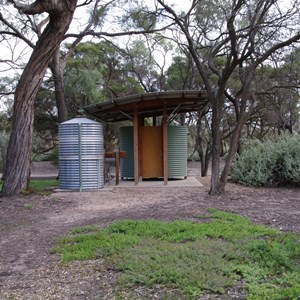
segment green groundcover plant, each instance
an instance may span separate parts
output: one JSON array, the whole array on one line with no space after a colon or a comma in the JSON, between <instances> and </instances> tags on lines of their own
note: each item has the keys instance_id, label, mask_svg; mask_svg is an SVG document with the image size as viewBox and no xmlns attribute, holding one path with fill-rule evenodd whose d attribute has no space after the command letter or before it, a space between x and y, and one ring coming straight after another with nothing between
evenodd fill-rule
<instances>
[{"instance_id":1,"label":"green groundcover plant","mask_svg":"<svg viewBox=\"0 0 300 300\"><path fill-rule=\"evenodd\" d=\"M254 224L244 217L231 213L210 209L207 215L198 216L195 222L182 220L167 222L152 220L129 220L119 221L103 229L99 229L95 226L82 227L73 229L69 235L60 240L57 246L53 249L53 253L59 253L63 262L103 258L105 264L109 269L119 273L116 289L116 296L123 295L124 299L135 298L132 291L140 287L146 287L143 297L147 300L147 290L158 288L171 296L166 299L197 299L204 294L224 294L229 290L240 286L240 297L250 299L296 299L300 294L300 239L298 235L290 233L284 233L272 228L261 225Z\"/></svg>"},{"instance_id":2,"label":"green groundcover plant","mask_svg":"<svg viewBox=\"0 0 300 300\"><path fill-rule=\"evenodd\" d=\"M46 194L50 193L54 189L58 187L58 180L54 179L44 179L40 180L30 180L29 189L28 191L23 191L25 194L34 192L40 194ZM0 192L2 189L2 183L0 180Z\"/></svg>"},{"instance_id":3,"label":"green groundcover plant","mask_svg":"<svg viewBox=\"0 0 300 300\"><path fill-rule=\"evenodd\" d=\"M286 185L300 185L300 137L296 136L281 135L275 140L269 140L262 142L255 140L248 140L244 142L242 154L236 156L231 169L231 178L235 181L250 186Z\"/></svg>"}]
</instances>

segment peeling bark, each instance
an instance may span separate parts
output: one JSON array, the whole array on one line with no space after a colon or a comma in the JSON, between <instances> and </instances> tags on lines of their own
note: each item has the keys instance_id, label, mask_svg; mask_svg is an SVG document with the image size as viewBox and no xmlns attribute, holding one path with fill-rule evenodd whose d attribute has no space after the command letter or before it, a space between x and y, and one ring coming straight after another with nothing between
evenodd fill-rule
<instances>
[{"instance_id":1,"label":"peeling bark","mask_svg":"<svg viewBox=\"0 0 300 300\"><path fill-rule=\"evenodd\" d=\"M58 122L61 123L65 121L67 121L67 107L65 99L64 85L63 78L63 74L65 66L65 61L64 63L61 59L60 53L60 49L58 48L55 52L53 56L53 59L50 65L50 68L52 72L54 81L55 89L55 93L56 103L58 114Z\"/></svg>"},{"instance_id":2,"label":"peeling bark","mask_svg":"<svg viewBox=\"0 0 300 300\"><path fill-rule=\"evenodd\" d=\"M63 38L71 23L76 6L77 0L69 0L67 1L37 1L27 7L20 8L22 12L37 14L44 12L48 12L50 21L39 39L23 72L16 89L14 102L13 121L11 134L7 152L7 158L3 175L3 189L2 194L5 196L11 196L19 193L20 191L28 188L30 176L30 155L33 131L34 111L34 101L39 88L49 63L53 56L54 52L58 49Z\"/></svg>"}]
</instances>

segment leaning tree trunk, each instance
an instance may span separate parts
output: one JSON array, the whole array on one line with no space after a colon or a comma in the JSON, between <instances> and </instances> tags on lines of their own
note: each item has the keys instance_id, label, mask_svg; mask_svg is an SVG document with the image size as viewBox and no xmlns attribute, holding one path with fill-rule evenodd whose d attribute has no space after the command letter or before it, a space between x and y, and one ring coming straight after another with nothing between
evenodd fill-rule
<instances>
[{"instance_id":1,"label":"leaning tree trunk","mask_svg":"<svg viewBox=\"0 0 300 300\"><path fill-rule=\"evenodd\" d=\"M219 176L220 172L220 166L221 144L221 133L220 126L221 116L222 112L223 96L220 91L220 89L218 94L215 98L211 100L212 104L212 146L211 153L212 157L211 176L211 187L209 193L211 195L218 195L223 193L224 189L222 188Z\"/></svg>"},{"instance_id":2,"label":"leaning tree trunk","mask_svg":"<svg viewBox=\"0 0 300 300\"><path fill-rule=\"evenodd\" d=\"M237 121L235 129L231 137L231 139L228 156L227 157L224 168L222 172L219 185L221 190L225 190L225 186L230 172L231 166L237 152L243 127L245 125L251 114L253 107L247 109L248 99L250 99L250 88L254 75L254 68L249 73L246 80L243 81L244 87L243 85L243 90L240 102L240 108L237 112Z\"/></svg>"},{"instance_id":3,"label":"leaning tree trunk","mask_svg":"<svg viewBox=\"0 0 300 300\"><path fill-rule=\"evenodd\" d=\"M211 160L211 148L210 144L208 144L205 150L205 153L203 161L201 164L201 175L202 177L206 177L208 173L210 158Z\"/></svg>"},{"instance_id":4,"label":"leaning tree trunk","mask_svg":"<svg viewBox=\"0 0 300 300\"><path fill-rule=\"evenodd\" d=\"M2 194L5 196L11 196L17 194L22 190L27 189L30 177L30 156L32 140L34 115L34 100L43 78L48 65L55 51L59 46L72 20L77 0L67 0L58 2L49 0L47 1L39 0L28 6L16 6L22 13L29 14L39 14L44 12L48 12L50 17L50 21L38 41L19 81L16 89L14 101L13 121L11 134L7 152L7 157L3 177L3 189Z\"/></svg>"},{"instance_id":5,"label":"leaning tree trunk","mask_svg":"<svg viewBox=\"0 0 300 300\"><path fill-rule=\"evenodd\" d=\"M229 151L222 173L220 179L219 185L219 189L224 191L225 190L225 186L230 172L231 166L237 152L240 138L243 127L245 124L248 118L248 114L246 112L242 112L237 122L236 127L231 137L230 148L229 146Z\"/></svg>"},{"instance_id":6,"label":"leaning tree trunk","mask_svg":"<svg viewBox=\"0 0 300 300\"><path fill-rule=\"evenodd\" d=\"M55 93L56 103L58 114L58 123L63 123L61 122L67 121L67 107L65 99L64 83L63 78L63 74L65 66L64 67L65 62L61 60L60 51L58 47L53 55L53 59L50 65L50 69L51 69L54 81L55 89Z\"/></svg>"},{"instance_id":7,"label":"leaning tree trunk","mask_svg":"<svg viewBox=\"0 0 300 300\"><path fill-rule=\"evenodd\" d=\"M201 121L202 120L198 119L197 124L196 147L196 150L198 154L200 160L201 166L201 175L202 177L206 177L208 172L209 165L211 154L211 147L209 142L207 141L206 140L206 145L203 145L204 143L202 135L203 134L202 131Z\"/></svg>"}]
</instances>

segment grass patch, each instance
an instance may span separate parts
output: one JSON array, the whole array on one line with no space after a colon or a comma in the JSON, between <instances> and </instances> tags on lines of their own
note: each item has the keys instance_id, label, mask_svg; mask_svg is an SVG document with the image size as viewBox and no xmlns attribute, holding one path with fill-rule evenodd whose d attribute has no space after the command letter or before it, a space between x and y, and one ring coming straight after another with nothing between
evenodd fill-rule
<instances>
[{"instance_id":1,"label":"grass patch","mask_svg":"<svg viewBox=\"0 0 300 300\"><path fill-rule=\"evenodd\" d=\"M59 184L57 180L55 179L44 179L42 180L31 180L30 182L28 191L23 191L23 194L29 194L33 192L35 192L39 194L46 195L53 191L53 189L57 188ZM4 182L0 181L0 192L2 189L3 183Z\"/></svg>"},{"instance_id":2,"label":"grass patch","mask_svg":"<svg viewBox=\"0 0 300 300\"><path fill-rule=\"evenodd\" d=\"M88 225L86 226L76 227L72 229L71 229L70 233L74 235L77 234L81 234L94 233L99 231L99 228L95 225Z\"/></svg>"},{"instance_id":3,"label":"grass patch","mask_svg":"<svg viewBox=\"0 0 300 300\"><path fill-rule=\"evenodd\" d=\"M25 208L29 210L32 210L33 208L33 204L31 203L27 203L29 204L25 204L24 207Z\"/></svg>"},{"instance_id":4,"label":"grass patch","mask_svg":"<svg viewBox=\"0 0 300 300\"><path fill-rule=\"evenodd\" d=\"M203 293L223 294L230 287L243 283L244 293L248 299L296 299L300 294L300 265L300 239L298 235L289 233L284 233L265 226L254 224L247 219L239 215L211 209L207 215L199 216L199 220L204 218L206 222L194 222L179 220L172 222L166 222L151 220L142 221L128 220L117 222L99 231L95 226L88 228L77 228L60 241L55 251L61 254L63 262L75 260L95 259L99 257L104 258L108 266L120 272L118 290L132 291L136 286L144 286L151 289L158 287L164 290L177 290L181 297L195 299Z\"/></svg>"},{"instance_id":5,"label":"grass patch","mask_svg":"<svg viewBox=\"0 0 300 300\"><path fill-rule=\"evenodd\" d=\"M55 179L45 179L41 180L31 180L29 186L30 189L37 192L43 192L51 190L58 187L58 181Z\"/></svg>"}]
</instances>

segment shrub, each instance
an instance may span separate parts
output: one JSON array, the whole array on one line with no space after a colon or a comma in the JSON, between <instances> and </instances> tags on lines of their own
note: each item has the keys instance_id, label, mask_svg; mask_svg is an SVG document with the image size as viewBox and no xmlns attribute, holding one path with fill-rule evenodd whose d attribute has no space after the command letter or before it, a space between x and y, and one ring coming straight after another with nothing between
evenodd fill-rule
<instances>
[{"instance_id":1,"label":"shrub","mask_svg":"<svg viewBox=\"0 0 300 300\"><path fill-rule=\"evenodd\" d=\"M2 173L5 163L6 154L9 138L9 133L4 130L1 130L0 133L0 170Z\"/></svg>"},{"instance_id":2,"label":"shrub","mask_svg":"<svg viewBox=\"0 0 300 300\"><path fill-rule=\"evenodd\" d=\"M234 181L242 183L249 186L259 186L300 184L300 137L283 135L278 137L276 140L268 140L264 142L261 142L257 140L249 140L245 142L242 154L237 156L233 163L231 171L231 177Z\"/></svg>"},{"instance_id":3,"label":"shrub","mask_svg":"<svg viewBox=\"0 0 300 300\"><path fill-rule=\"evenodd\" d=\"M59 154L58 149L57 147L53 149L45 156L44 161L52 161L54 165L58 165L59 161Z\"/></svg>"}]
</instances>

